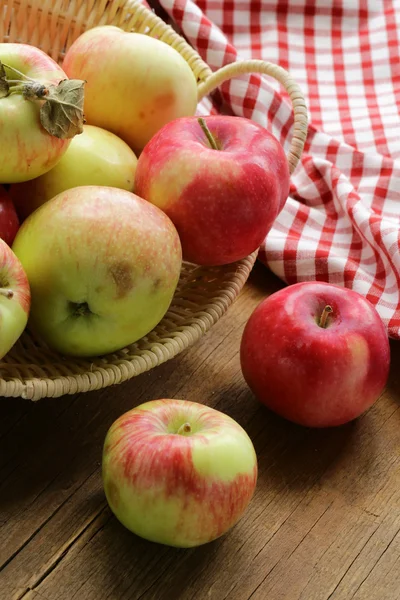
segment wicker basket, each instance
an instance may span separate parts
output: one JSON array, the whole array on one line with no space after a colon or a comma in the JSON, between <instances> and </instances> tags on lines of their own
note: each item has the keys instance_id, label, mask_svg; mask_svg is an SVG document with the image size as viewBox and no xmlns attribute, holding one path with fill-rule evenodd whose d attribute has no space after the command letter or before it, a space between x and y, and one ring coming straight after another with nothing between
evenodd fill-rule
<instances>
[{"instance_id":1,"label":"wicker basket","mask_svg":"<svg viewBox=\"0 0 400 600\"><path fill-rule=\"evenodd\" d=\"M0 363L0 396L21 397L33 400L98 389L125 381L166 361L194 343L223 315L245 284L256 258L255 254L234 264L215 268L202 268L188 264L183 265L180 281L170 309L160 324L149 334L136 343L113 354L90 360L66 358L52 351L26 331L14 347ZM283 68L261 61L246 61L231 64L213 73L188 43L138 0L0 0L0 41L28 43L39 47L60 63L72 42L85 30L98 25L114 24L127 31L135 31L158 38L175 48L185 59L197 78L199 101L226 80L243 73L258 72L274 77L285 87L291 99L294 112L293 136L288 157L291 173L296 166L302 152L307 132L307 112L303 96L299 88Z\"/></svg>"}]
</instances>

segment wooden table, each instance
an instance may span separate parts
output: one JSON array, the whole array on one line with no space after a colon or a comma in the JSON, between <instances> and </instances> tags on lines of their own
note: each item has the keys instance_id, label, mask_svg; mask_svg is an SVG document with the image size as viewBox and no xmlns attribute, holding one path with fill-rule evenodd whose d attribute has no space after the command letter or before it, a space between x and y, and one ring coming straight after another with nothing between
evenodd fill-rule
<instances>
[{"instance_id":1,"label":"wooden table","mask_svg":"<svg viewBox=\"0 0 400 600\"><path fill-rule=\"evenodd\" d=\"M19 399L1 399L0 440L1 489L0 494L0 600L104 600L108 599L201 600L284 600L398 600L400 596L400 435L399 384L400 344L392 343L392 371L386 391L369 412L350 425L330 430L309 430L282 420L257 403L242 380L238 352L242 329L251 312L261 299L283 285L265 268L257 264L241 296L222 319L199 343L172 361L123 385L96 392L33 403ZM259 457L259 478L256 493L243 519L226 535L213 543L191 550L173 549L144 541L124 529L110 513L103 493L100 468L102 445L108 427L124 411L144 401L160 397L185 398L206 403L231 415L249 432Z\"/></svg>"}]
</instances>

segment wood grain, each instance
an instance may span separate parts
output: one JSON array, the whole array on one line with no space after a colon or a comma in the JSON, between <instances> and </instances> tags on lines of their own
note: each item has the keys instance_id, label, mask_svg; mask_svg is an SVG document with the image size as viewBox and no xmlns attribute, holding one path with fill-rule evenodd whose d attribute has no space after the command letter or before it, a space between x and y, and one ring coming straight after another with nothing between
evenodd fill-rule
<instances>
[{"instance_id":1,"label":"wood grain","mask_svg":"<svg viewBox=\"0 0 400 600\"><path fill-rule=\"evenodd\" d=\"M398 600L400 596L400 345L392 343L392 369L386 392L365 415L347 426L325 430L309 430L284 421L260 406L247 388L241 374L238 351L244 324L259 301L283 285L266 269L258 264L240 297L223 318L198 344L168 363L125 384L96 392L34 403L17 399L1 399L0 448L0 598L7 600L144 600L248 600ZM103 439L113 420L130 408L151 398L185 398L211 405L235 418L250 433L259 459L259 478L256 493L243 518L228 534L210 544L191 550L173 549L144 541L125 530L115 519L106 504L101 481L100 464Z\"/></svg>"}]
</instances>

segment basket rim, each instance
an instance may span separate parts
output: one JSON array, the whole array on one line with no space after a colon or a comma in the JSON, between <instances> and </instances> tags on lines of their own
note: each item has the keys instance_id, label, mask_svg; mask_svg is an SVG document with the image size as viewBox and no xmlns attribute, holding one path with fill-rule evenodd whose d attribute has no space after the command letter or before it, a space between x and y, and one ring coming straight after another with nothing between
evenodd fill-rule
<instances>
[{"instance_id":1,"label":"basket rim","mask_svg":"<svg viewBox=\"0 0 400 600\"><path fill-rule=\"evenodd\" d=\"M88 364L96 365L85 372L68 375L56 375L52 377L0 377L0 397L19 397L36 401L45 397L57 397L96 390L127 381L138 375L166 362L194 344L225 314L229 307L236 299L245 284L257 258L258 251L238 262L225 266L231 267L233 272L204 311L200 311L190 324L186 324L167 336L170 342L167 348L164 343L148 341L147 347L128 360L120 358L113 363L102 362L105 357L96 357L86 360ZM158 327L162 327L163 320L142 340L150 336ZM73 363L74 358L66 358ZM124 348L121 353L128 349Z\"/></svg>"}]
</instances>

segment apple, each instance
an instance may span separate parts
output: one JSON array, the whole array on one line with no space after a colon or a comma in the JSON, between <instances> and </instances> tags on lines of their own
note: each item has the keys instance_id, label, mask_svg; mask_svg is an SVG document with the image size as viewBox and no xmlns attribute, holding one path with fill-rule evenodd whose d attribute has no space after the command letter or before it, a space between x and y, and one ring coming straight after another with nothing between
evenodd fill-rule
<instances>
[{"instance_id":1,"label":"apple","mask_svg":"<svg viewBox=\"0 0 400 600\"><path fill-rule=\"evenodd\" d=\"M132 532L148 540L171 546L182 547L192 547L207 543L226 533L241 518L253 495L257 478L257 458L252 442L242 427L228 415L199 403L175 399L161 399L147 402L125 413L112 424L106 436L103 449L102 472L105 494L111 510L122 524Z\"/></svg>"},{"instance_id":2,"label":"apple","mask_svg":"<svg viewBox=\"0 0 400 600\"><path fill-rule=\"evenodd\" d=\"M262 127L247 118L219 115L199 119L192 117L178 119L164 126L147 144L139 158L135 178L135 192L163 210L173 221L180 235L184 260L201 265L222 265L242 259L258 249L261 245L288 196L290 177L288 163L282 147L275 137Z\"/></svg>"},{"instance_id":3,"label":"apple","mask_svg":"<svg viewBox=\"0 0 400 600\"><path fill-rule=\"evenodd\" d=\"M77 38L67 52L63 62L63 68L69 77L76 77L87 81L84 106L87 122L111 131L126 141L137 154L157 131L166 123L180 116L194 115L197 105L197 82L192 70L179 52L162 41L140 33L126 32L117 27L106 25L92 28L86 31Z\"/></svg>"},{"instance_id":4,"label":"apple","mask_svg":"<svg viewBox=\"0 0 400 600\"><path fill-rule=\"evenodd\" d=\"M323 282L308 281L291 285L276 292L261 302L251 315L245 327L241 341L240 356L243 375L250 388L258 399L273 411L293 422L310 427L325 427L342 425L356 418L369 408L379 397L387 381L390 361L390 351L387 333L379 314L371 303L356 291Z\"/></svg>"},{"instance_id":5,"label":"apple","mask_svg":"<svg viewBox=\"0 0 400 600\"><path fill-rule=\"evenodd\" d=\"M3 358L11 349L24 331L27 324L30 306L30 290L28 280L21 263L6 242L0 239L0 358Z\"/></svg>"},{"instance_id":6,"label":"apple","mask_svg":"<svg viewBox=\"0 0 400 600\"><path fill-rule=\"evenodd\" d=\"M169 307L178 282L181 266L181 249L179 237L173 224L163 212L132 193L125 190L103 186L81 186L65 191L41 206L23 222L13 243L13 249L23 265L31 286L32 304L28 326L52 348L64 354L79 356L90 356L106 354L120 349L149 333L162 318Z\"/></svg>"},{"instance_id":7,"label":"apple","mask_svg":"<svg viewBox=\"0 0 400 600\"><path fill-rule=\"evenodd\" d=\"M0 122L1 138L0 183L11 183L25 181L39 176L53 167L59 160L67 149L71 138L80 130L83 114L79 108L79 101L73 116L68 116L68 126L58 112L60 100L65 99L71 103L71 93L82 96L83 92L78 94L78 87L82 90L83 82L76 86L76 90L71 92L68 88L71 82L63 82L59 88L60 81L68 79L66 74L57 63L41 50L33 46L17 43L0 43Z\"/></svg>"},{"instance_id":8,"label":"apple","mask_svg":"<svg viewBox=\"0 0 400 600\"><path fill-rule=\"evenodd\" d=\"M134 183L134 177L137 161L135 154L126 143L115 135L103 129L94 126L84 125L82 134L74 137L68 149L56 166L38 178L23 183L15 184L10 187L10 194L15 204L19 216L22 221L37 208L45 202L62 192L74 187L89 185L99 185L119 188L133 191Z\"/></svg>"},{"instance_id":9,"label":"apple","mask_svg":"<svg viewBox=\"0 0 400 600\"><path fill-rule=\"evenodd\" d=\"M9 195L4 187L0 185L0 238L6 242L10 247L19 228L19 219L13 202Z\"/></svg>"}]
</instances>

